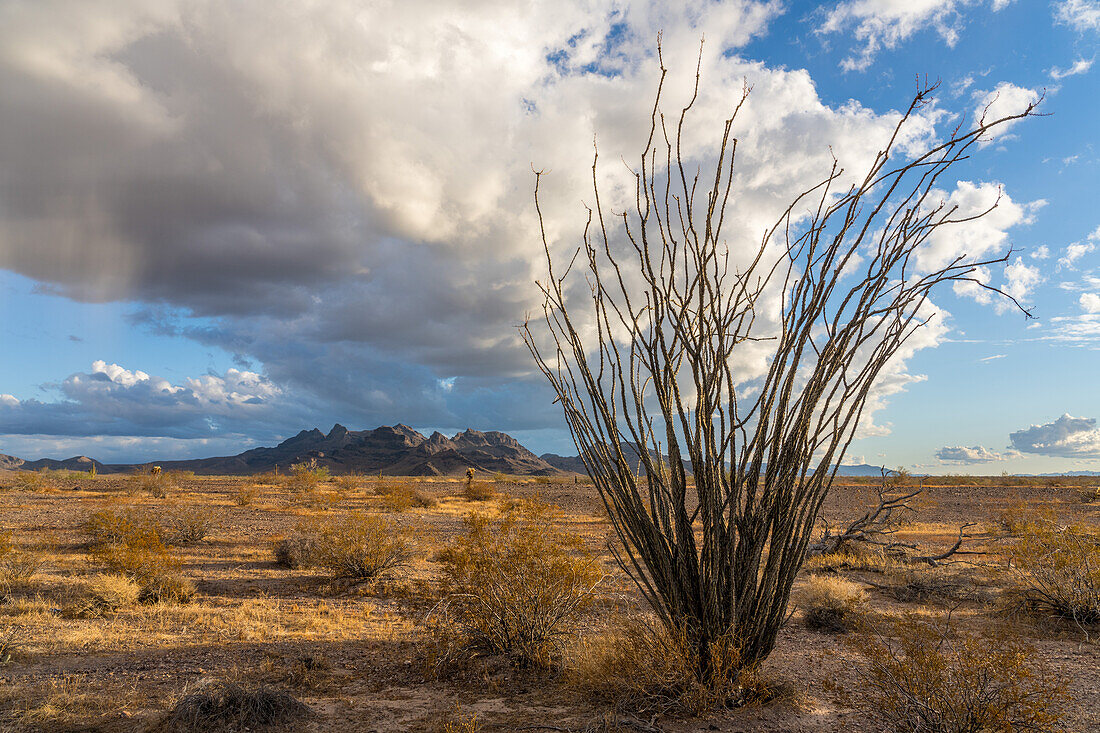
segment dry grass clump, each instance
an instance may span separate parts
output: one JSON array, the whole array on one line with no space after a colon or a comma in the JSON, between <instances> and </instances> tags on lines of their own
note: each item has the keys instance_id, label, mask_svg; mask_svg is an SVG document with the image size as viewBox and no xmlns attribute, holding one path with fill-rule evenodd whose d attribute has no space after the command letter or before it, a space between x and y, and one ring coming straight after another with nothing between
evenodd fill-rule
<instances>
[{"instance_id":1,"label":"dry grass clump","mask_svg":"<svg viewBox=\"0 0 1100 733\"><path fill-rule=\"evenodd\" d=\"M79 618L101 618L138 603L142 588L129 577L117 574L97 574L83 582L77 601L69 610L69 614Z\"/></svg>"},{"instance_id":2,"label":"dry grass clump","mask_svg":"<svg viewBox=\"0 0 1100 733\"><path fill-rule=\"evenodd\" d=\"M7 629L0 631L0 667L5 666L13 661L19 649L18 638L18 630L14 627L8 627Z\"/></svg>"},{"instance_id":3,"label":"dry grass clump","mask_svg":"<svg viewBox=\"0 0 1100 733\"><path fill-rule=\"evenodd\" d=\"M213 527L214 523L214 514L209 508L198 506L182 506L169 511L162 520L163 534L165 541L172 545L188 545L197 543L205 539Z\"/></svg>"},{"instance_id":4,"label":"dry grass clump","mask_svg":"<svg viewBox=\"0 0 1100 733\"><path fill-rule=\"evenodd\" d=\"M162 730L179 731L253 730L267 726L286 724L312 716L313 712L309 707L286 692L265 687L249 691L234 683L214 683L206 686L199 690L180 699L162 723Z\"/></svg>"},{"instance_id":5,"label":"dry grass clump","mask_svg":"<svg viewBox=\"0 0 1100 733\"><path fill-rule=\"evenodd\" d=\"M1017 574L1019 591L1029 609L1050 614L1072 621L1084 630L1086 626L1100 623L1100 537L1082 528L1067 528L1038 524L1025 533L1009 551L1009 558Z\"/></svg>"},{"instance_id":6,"label":"dry grass clump","mask_svg":"<svg viewBox=\"0 0 1100 733\"><path fill-rule=\"evenodd\" d=\"M800 604L804 611L804 619L807 627L815 630L836 633L843 633L852 629L858 622L867 601L867 594L857 583L835 576L811 575L801 593Z\"/></svg>"},{"instance_id":7,"label":"dry grass clump","mask_svg":"<svg viewBox=\"0 0 1100 733\"><path fill-rule=\"evenodd\" d=\"M852 570L868 572L885 573L903 569L907 565L896 557L890 555L882 547L863 543L849 543L842 551L807 558L802 568L811 572L835 572L841 570Z\"/></svg>"},{"instance_id":8,"label":"dry grass clump","mask_svg":"<svg viewBox=\"0 0 1100 733\"><path fill-rule=\"evenodd\" d=\"M439 556L443 567L442 589L444 596L434 628L436 644L431 665L439 671L466 656L482 654L505 654L522 666L551 667L562 659L566 641L574 635L579 616L592 604L594 591L603 576L595 558L586 551L580 538L562 527L558 510L545 503L530 500L494 519L475 513L465 519L466 533Z\"/></svg>"},{"instance_id":9,"label":"dry grass clump","mask_svg":"<svg viewBox=\"0 0 1100 733\"><path fill-rule=\"evenodd\" d=\"M882 718L890 730L917 733L972 733L982 731L1049 731L1058 729L1066 696L1062 682L1048 678L1037 666L1033 647L1003 628L988 634L960 632L946 622L929 622L912 616L888 626L889 636L869 632L856 645L868 660L857 705Z\"/></svg>"},{"instance_id":10,"label":"dry grass clump","mask_svg":"<svg viewBox=\"0 0 1100 733\"><path fill-rule=\"evenodd\" d=\"M159 573L146 578L141 588L138 600L143 604L162 603L189 603L194 597L197 592L192 581L177 573Z\"/></svg>"},{"instance_id":11,"label":"dry grass clump","mask_svg":"<svg viewBox=\"0 0 1100 733\"><path fill-rule=\"evenodd\" d=\"M42 563L41 557L32 551L18 547L13 541L10 532L0 532L0 594L5 594L16 588L29 582L37 572Z\"/></svg>"},{"instance_id":12,"label":"dry grass clump","mask_svg":"<svg viewBox=\"0 0 1100 733\"><path fill-rule=\"evenodd\" d=\"M700 716L719 709L774 699L778 693L749 670L742 669L737 654L738 645L724 639L711 645L707 652L715 661L711 677L701 682L696 671L700 667L699 652L686 643L686 635L669 633L655 618L632 616L614 620L607 627L583 637L572 648L566 673L569 686L585 696L609 707L617 714Z\"/></svg>"},{"instance_id":13,"label":"dry grass clump","mask_svg":"<svg viewBox=\"0 0 1100 733\"><path fill-rule=\"evenodd\" d=\"M430 508L437 504L435 499L424 494L408 482L395 479L383 479L376 482L374 489L375 494L381 498L380 505L384 510L394 512L402 512L414 507L423 508Z\"/></svg>"},{"instance_id":14,"label":"dry grass clump","mask_svg":"<svg viewBox=\"0 0 1100 733\"><path fill-rule=\"evenodd\" d=\"M434 732L439 733L479 733L483 729L476 713L465 714L460 706L456 705L448 714L434 726Z\"/></svg>"},{"instance_id":15,"label":"dry grass clump","mask_svg":"<svg viewBox=\"0 0 1100 733\"><path fill-rule=\"evenodd\" d=\"M324 522L317 520L300 523L289 537L280 539L275 546L276 563L289 568L296 568L320 566L329 569L336 577L360 580L375 580L407 564L412 557L413 543L409 534L381 516L353 513L338 521Z\"/></svg>"}]
</instances>

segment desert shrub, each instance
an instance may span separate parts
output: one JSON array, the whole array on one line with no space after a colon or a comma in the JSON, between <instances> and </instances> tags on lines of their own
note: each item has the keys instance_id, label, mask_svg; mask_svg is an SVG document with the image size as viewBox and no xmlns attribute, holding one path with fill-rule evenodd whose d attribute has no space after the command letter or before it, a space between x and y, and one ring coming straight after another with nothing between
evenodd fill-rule
<instances>
[{"instance_id":1,"label":"desert shrub","mask_svg":"<svg viewBox=\"0 0 1100 733\"><path fill-rule=\"evenodd\" d=\"M252 476L253 483L257 485L268 486L275 486L284 483L287 477L280 475L274 471L266 471L268 472L259 473Z\"/></svg>"},{"instance_id":2,"label":"desert shrub","mask_svg":"<svg viewBox=\"0 0 1100 733\"><path fill-rule=\"evenodd\" d=\"M323 483L329 480L330 474L328 467L319 467L314 459L309 462L292 465L289 479L285 482L290 490L301 492L315 490Z\"/></svg>"},{"instance_id":3,"label":"desert shrub","mask_svg":"<svg viewBox=\"0 0 1100 733\"><path fill-rule=\"evenodd\" d=\"M332 480L339 492L346 494L358 491L364 484L365 478L361 475L352 473L337 476Z\"/></svg>"},{"instance_id":4,"label":"desert shrub","mask_svg":"<svg viewBox=\"0 0 1100 733\"><path fill-rule=\"evenodd\" d=\"M90 547L94 548L118 544L124 544L140 540L144 542L161 541L163 531L161 526L150 513L137 507L119 506L111 506L88 513L84 518L82 526Z\"/></svg>"},{"instance_id":5,"label":"desert shrub","mask_svg":"<svg viewBox=\"0 0 1100 733\"><path fill-rule=\"evenodd\" d=\"M496 494L496 490L492 484L486 481L482 481L470 480L464 485L463 498L469 501L486 501L492 499Z\"/></svg>"},{"instance_id":6,"label":"desert shrub","mask_svg":"<svg viewBox=\"0 0 1100 733\"><path fill-rule=\"evenodd\" d=\"M147 578L141 587L138 599L141 603L187 603L191 601L196 592L193 582L180 574L172 572L161 572Z\"/></svg>"},{"instance_id":7,"label":"desert shrub","mask_svg":"<svg viewBox=\"0 0 1100 733\"><path fill-rule=\"evenodd\" d=\"M1034 650L1020 638L1002 629L987 635L956 631L948 622L930 622L911 617L888 626L889 637L876 633L865 634L856 645L869 663L861 673L863 683L857 704L882 718L891 731L919 733L975 733L983 731L1054 731L1063 715L1060 707L1066 698L1062 684L1047 677L1036 663Z\"/></svg>"},{"instance_id":8,"label":"desert shrub","mask_svg":"<svg viewBox=\"0 0 1100 733\"><path fill-rule=\"evenodd\" d=\"M1053 528L1057 523L1057 514L1051 507L1034 507L1025 501L1020 500L1007 507L997 515L995 522L996 528L1003 534L1010 537L1016 537L1045 528Z\"/></svg>"},{"instance_id":9,"label":"desert shrub","mask_svg":"<svg viewBox=\"0 0 1100 733\"><path fill-rule=\"evenodd\" d=\"M233 683L213 683L180 699L170 712L162 725L168 731L253 730L267 726L282 725L309 717L313 714L310 708L286 692L265 687L252 691L248 691Z\"/></svg>"},{"instance_id":10,"label":"desert shrub","mask_svg":"<svg viewBox=\"0 0 1100 733\"><path fill-rule=\"evenodd\" d=\"M242 507L251 505L255 501L259 494L259 487L254 484L246 484L237 488L233 496L235 504Z\"/></svg>"},{"instance_id":11,"label":"desert shrub","mask_svg":"<svg viewBox=\"0 0 1100 733\"><path fill-rule=\"evenodd\" d=\"M299 525L291 535L276 540L274 544L275 560L277 564L290 569L295 569L313 567L319 564L319 532L313 531L303 525Z\"/></svg>"},{"instance_id":12,"label":"desert shrub","mask_svg":"<svg viewBox=\"0 0 1100 733\"><path fill-rule=\"evenodd\" d=\"M55 488L56 483L53 476L46 469L39 471L18 471L11 475L10 487L23 491L46 491Z\"/></svg>"},{"instance_id":13,"label":"desert shrub","mask_svg":"<svg viewBox=\"0 0 1100 733\"><path fill-rule=\"evenodd\" d=\"M1100 537L1080 528L1062 528L1046 525L1037 525L1024 533L1020 540L1009 550L1009 558L1016 572L1020 592L1031 609L1051 614L1084 625L1100 623Z\"/></svg>"},{"instance_id":14,"label":"desert shrub","mask_svg":"<svg viewBox=\"0 0 1100 733\"><path fill-rule=\"evenodd\" d=\"M602 573L595 560L585 549L580 538L561 527L559 511L547 504L531 500L496 518L474 513L465 519L466 533L440 554L443 570L441 617L436 629L441 645L437 650L440 664L445 666L451 658L467 653L506 654L522 665L550 667L561 659L566 640L573 636L579 616L591 603Z\"/></svg>"},{"instance_id":15,"label":"desert shrub","mask_svg":"<svg viewBox=\"0 0 1100 733\"><path fill-rule=\"evenodd\" d=\"M172 472L149 473L144 472L133 474L129 480L131 493L142 491L155 498L164 498L177 488L176 475Z\"/></svg>"},{"instance_id":16,"label":"desert shrub","mask_svg":"<svg viewBox=\"0 0 1100 733\"><path fill-rule=\"evenodd\" d=\"M1081 501L1084 503L1100 502L1100 486L1094 487L1085 487L1078 490L1078 494Z\"/></svg>"},{"instance_id":17,"label":"desert shrub","mask_svg":"<svg viewBox=\"0 0 1100 733\"><path fill-rule=\"evenodd\" d=\"M214 525L214 514L209 508L198 506L182 506L169 511L162 520L163 536L167 543L173 545L187 545L199 542L208 535Z\"/></svg>"},{"instance_id":18,"label":"desert shrub","mask_svg":"<svg viewBox=\"0 0 1100 733\"><path fill-rule=\"evenodd\" d=\"M654 617L629 616L614 619L605 627L584 636L572 647L566 677L569 686L586 697L609 707L617 713L636 715L673 714L697 716L722 708L770 698L775 695L752 671L743 669L737 656L737 644L720 641L710 646L708 653L715 661L712 675L703 683L698 678L699 652L688 643L686 634L670 634Z\"/></svg>"},{"instance_id":19,"label":"desert shrub","mask_svg":"<svg viewBox=\"0 0 1100 733\"><path fill-rule=\"evenodd\" d=\"M381 516L352 513L341 521L322 525L318 539L318 562L339 577L363 580L372 580L389 573L407 564L412 556L412 540L408 534Z\"/></svg>"},{"instance_id":20,"label":"desert shrub","mask_svg":"<svg viewBox=\"0 0 1100 733\"><path fill-rule=\"evenodd\" d=\"M392 480L379 480L375 486L375 492L381 499L380 504L383 509L393 512L402 512L414 507L429 508L436 505L437 501L421 492L408 482L390 479Z\"/></svg>"},{"instance_id":21,"label":"desert shrub","mask_svg":"<svg viewBox=\"0 0 1100 733\"><path fill-rule=\"evenodd\" d=\"M800 604L804 611L805 624L811 629L836 633L843 633L853 628L866 602L866 593L858 584L836 576L811 575L802 591Z\"/></svg>"},{"instance_id":22,"label":"desert shrub","mask_svg":"<svg viewBox=\"0 0 1100 733\"><path fill-rule=\"evenodd\" d=\"M137 603L141 592L140 586L127 576L115 574L98 574L84 581L77 600L70 610L71 615L81 618L97 618L109 615Z\"/></svg>"},{"instance_id":23,"label":"desert shrub","mask_svg":"<svg viewBox=\"0 0 1100 733\"><path fill-rule=\"evenodd\" d=\"M290 536L277 540L275 547L276 563L292 569L319 566L329 569L337 577L365 580L375 580L407 564L412 555L412 537L383 517L354 513L338 521L325 522L316 520L300 523Z\"/></svg>"},{"instance_id":24,"label":"desert shrub","mask_svg":"<svg viewBox=\"0 0 1100 733\"><path fill-rule=\"evenodd\" d=\"M101 509L86 516L84 525L93 558L109 572L123 574L141 585L140 601L145 602L187 600L194 594L194 587L178 573L182 564L166 544L164 528L147 513L131 507Z\"/></svg>"}]
</instances>

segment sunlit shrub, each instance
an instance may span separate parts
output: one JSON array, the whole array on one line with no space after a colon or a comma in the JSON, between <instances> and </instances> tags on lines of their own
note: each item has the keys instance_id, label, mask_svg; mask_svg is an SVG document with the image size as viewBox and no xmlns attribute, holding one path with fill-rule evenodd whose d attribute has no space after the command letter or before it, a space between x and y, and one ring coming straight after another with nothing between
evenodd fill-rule
<instances>
[{"instance_id":1,"label":"sunlit shrub","mask_svg":"<svg viewBox=\"0 0 1100 733\"><path fill-rule=\"evenodd\" d=\"M319 467L314 460L306 463L295 464L291 466L291 473L286 485L290 490L300 492L317 490L321 484L329 480L330 474L328 467Z\"/></svg>"},{"instance_id":2,"label":"sunlit shrub","mask_svg":"<svg viewBox=\"0 0 1100 733\"><path fill-rule=\"evenodd\" d=\"M295 568L320 566L328 569L337 577L365 580L374 580L404 566L412 558L413 542L409 534L381 516L353 513L338 521L314 520L300 523L291 535L277 541L275 545L276 562L286 567Z\"/></svg>"},{"instance_id":3,"label":"sunlit shrub","mask_svg":"<svg viewBox=\"0 0 1100 733\"><path fill-rule=\"evenodd\" d=\"M578 619L593 601L593 591L603 576L593 556L587 552L580 538L561 527L559 512L545 503L530 501L496 518L474 513L465 519L466 533L440 554L443 570L442 590L446 599L440 611L444 617L437 628L444 646L439 655L441 664L462 653L506 654L521 664L548 667L561 659L566 641L573 637Z\"/></svg>"},{"instance_id":4,"label":"sunlit shrub","mask_svg":"<svg viewBox=\"0 0 1100 733\"><path fill-rule=\"evenodd\" d=\"M374 491L380 498L380 506L387 511L396 512L402 512L414 507L429 508L436 505L436 500L424 494L409 482L395 479L384 479L376 482Z\"/></svg>"},{"instance_id":5,"label":"sunlit shrub","mask_svg":"<svg viewBox=\"0 0 1100 733\"><path fill-rule=\"evenodd\" d=\"M141 587L132 579L124 575L112 574L98 574L83 582L75 604L70 610L71 615L82 618L97 618L109 615L137 603L141 592Z\"/></svg>"},{"instance_id":6,"label":"sunlit shrub","mask_svg":"<svg viewBox=\"0 0 1100 733\"><path fill-rule=\"evenodd\" d=\"M1003 629L985 635L958 631L946 623L932 622L912 617L886 626L884 633L866 633L856 643L869 664L861 673L863 683L857 703L867 711L882 718L891 731L919 733L971 733L983 731L1046 731L1055 730L1063 715L1061 707L1066 699L1062 683L1047 677L1037 665L1034 650L1025 641Z\"/></svg>"},{"instance_id":7,"label":"sunlit shrub","mask_svg":"<svg viewBox=\"0 0 1100 733\"><path fill-rule=\"evenodd\" d=\"M1016 572L1020 592L1032 610L1051 614L1083 625L1100 624L1100 537L1083 528L1036 525L1024 533L1020 539L1009 551L1009 558Z\"/></svg>"}]
</instances>

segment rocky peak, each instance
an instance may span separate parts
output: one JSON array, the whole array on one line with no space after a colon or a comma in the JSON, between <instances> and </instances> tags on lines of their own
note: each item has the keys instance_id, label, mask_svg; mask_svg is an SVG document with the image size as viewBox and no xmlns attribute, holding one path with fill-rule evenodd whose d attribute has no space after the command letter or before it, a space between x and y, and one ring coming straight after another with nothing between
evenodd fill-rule
<instances>
[{"instance_id":1,"label":"rocky peak","mask_svg":"<svg viewBox=\"0 0 1100 733\"><path fill-rule=\"evenodd\" d=\"M334 440L343 438L347 436L349 432L346 427L336 422L325 438L329 440Z\"/></svg>"}]
</instances>

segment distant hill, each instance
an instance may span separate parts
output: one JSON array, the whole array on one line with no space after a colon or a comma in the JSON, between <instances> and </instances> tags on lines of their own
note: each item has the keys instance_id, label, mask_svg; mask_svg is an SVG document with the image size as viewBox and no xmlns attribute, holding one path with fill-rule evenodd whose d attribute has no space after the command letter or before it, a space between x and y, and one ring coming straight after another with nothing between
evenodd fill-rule
<instances>
[{"instance_id":1,"label":"distant hill","mask_svg":"<svg viewBox=\"0 0 1100 733\"><path fill-rule=\"evenodd\" d=\"M185 460L161 460L135 464L106 465L83 456L63 460L45 459L30 461L0 454L0 469L38 470L42 468L87 471L94 464L99 472L106 473L143 469L155 464L167 470L187 470L202 474L226 475L260 473L312 460L335 473L381 473L389 475L428 476L463 475L469 467L484 472L523 475L553 475L557 470L521 445L516 439L504 433L467 430L449 438L437 432L427 437L405 425L386 426L364 431L350 431L338 423L326 434L317 429L304 430L274 447L255 448L237 455Z\"/></svg>"},{"instance_id":2,"label":"distant hill","mask_svg":"<svg viewBox=\"0 0 1100 733\"><path fill-rule=\"evenodd\" d=\"M33 461L29 461L9 455L0 454L0 469L36 471L43 469L60 470L88 471L94 464L99 472L105 468L104 464L85 456L78 456L61 460L45 458Z\"/></svg>"}]
</instances>

